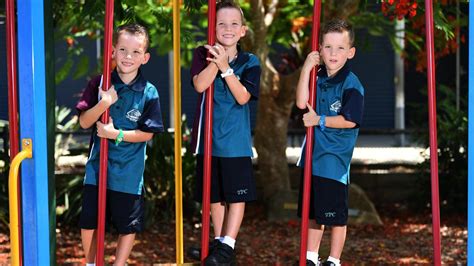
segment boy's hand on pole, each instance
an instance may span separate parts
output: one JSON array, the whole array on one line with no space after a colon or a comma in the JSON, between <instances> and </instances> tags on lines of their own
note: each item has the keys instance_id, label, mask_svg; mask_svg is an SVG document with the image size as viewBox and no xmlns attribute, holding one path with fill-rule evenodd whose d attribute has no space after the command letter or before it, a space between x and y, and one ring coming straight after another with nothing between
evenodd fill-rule
<instances>
[{"instance_id":1,"label":"boy's hand on pole","mask_svg":"<svg viewBox=\"0 0 474 266\"><path fill-rule=\"evenodd\" d=\"M320 55L318 51L313 51L309 53L304 63L303 69L309 71L311 71L315 66L320 64Z\"/></svg>"},{"instance_id":2,"label":"boy's hand on pole","mask_svg":"<svg viewBox=\"0 0 474 266\"><path fill-rule=\"evenodd\" d=\"M115 103L118 99L117 93L115 90L113 85L108 89L110 90L105 91L101 89L99 90L100 96L101 101L103 102L109 107Z\"/></svg>"},{"instance_id":3,"label":"boy's hand on pole","mask_svg":"<svg viewBox=\"0 0 474 266\"><path fill-rule=\"evenodd\" d=\"M318 125L320 117L317 114L308 102L306 105L309 111L303 115L303 122L305 127L309 127Z\"/></svg>"},{"instance_id":4,"label":"boy's hand on pole","mask_svg":"<svg viewBox=\"0 0 474 266\"><path fill-rule=\"evenodd\" d=\"M203 46L210 51L208 52L215 57L211 58L205 58L209 61L215 63L221 72L225 72L230 66L229 65L229 56L227 53L226 49L222 46L217 43L213 46L207 45Z\"/></svg>"},{"instance_id":5,"label":"boy's hand on pole","mask_svg":"<svg viewBox=\"0 0 474 266\"><path fill-rule=\"evenodd\" d=\"M109 117L109 123L105 124L104 124L101 122L100 121L96 122L97 132L98 137L110 139L116 139L117 136L119 132L115 128L113 124L113 120L112 117Z\"/></svg>"}]
</instances>

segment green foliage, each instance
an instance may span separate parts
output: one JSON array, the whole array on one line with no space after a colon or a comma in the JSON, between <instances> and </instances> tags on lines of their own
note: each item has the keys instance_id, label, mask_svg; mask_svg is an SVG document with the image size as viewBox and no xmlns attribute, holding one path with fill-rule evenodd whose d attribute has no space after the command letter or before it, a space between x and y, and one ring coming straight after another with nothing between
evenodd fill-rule
<instances>
[{"instance_id":1,"label":"green foliage","mask_svg":"<svg viewBox=\"0 0 474 266\"><path fill-rule=\"evenodd\" d=\"M60 134L56 134L55 141L55 160L57 160L60 156L69 154L69 150L72 146L76 144L71 133L72 132L78 129L79 125L78 121L78 117L76 115L71 117L68 121L64 121L71 114L71 109L65 107L55 106L56 127L56 131Z\"/></svg>"},{"instance_id":2,"label":"green foliage","mask_svg":"<svg viewBox=\"0 0 474 266\"><path fill-rule=\"evenodd\" d=\"M440 202L443 206L443 211L450 212L456 212L462 214L467 211L467 151L468 147L467 143L468 133L467 104L464 98L460 98L462 99L460 111L456 109L455 98L455 94L451 88L441 84L437 86L438 93L437 108L437 122L438 154L439 184ZM421 171L421 175L419 181L419 189L421 196L417 198L416 203L421 207L426 206L426 201L430 199L431 194L430 185L430 160L428 156L427 160L419 165ZM426 130L419 136L425 145L429 147L429 135ZM424 129L428 128L426 109L423 106L425 122L420 122Z\"/></svg>"},{"instance_id":3,"label":"green foliage","mask_svg":"<svg viewBox=\"0 0 474 266\"><path fill-rule=\"evenodd\" d=\"M55 82L60 83L72 70L75 79L90 73L89 62L82 56L84 48L81 43L81 39L86 38L94 40L102 37L105 12L105 1L83 0L53 0L53 22L55 29L55 40L67 42L68 52L67 58L58 58L58 63L61 67ZM165 54L173 49L172 28L173 24L172 7L172 0L157 1L147 0L119 0L114 3L114 26L132 22L140 23L148 28L150 36L150 49L154 49L160 55ZM196 45L195 40L204 37L201 26L194 21L203 21L202 14L196 13L196 7L202 7L201 1L186 1L182 9L180 22L181 26L181 44L183 48L183 65L189 64L191 59L191 49ZM99 59L97 72L101 71L102 60ZM79 60L79 64L74 68L72 62Z\"/></svg>"},{"instance_id":4,"label":"green foliage","mask_svg":"<svg viewBox=\"0 0 474 266\"><path fill-rule=\"evenodd\" d=\"M78 223L79 216L81 211L82 201L82 194L84 175L56 175L56 208L57 222L65 224L74 225Z\"/></svg>"},{"instance_id":5,"label":"green foliage","mask_svg":"<svg viewBox=\"0 0 474 266\"><path fill-rule=\"evenodd\" d=\"M83 175L56 175L56 211L58 222L77 224L76 218L80 212ZM71 133L77 130L79 126L77 116L73 116L70 118L71 109L64 107L56 106L55 109L56 124L55 149L55 162L61 155L69 155L71 147L77 144Z\"/></svg>"},{"instance_id":6,"label":"green foliage","mask_svg":"<svg viewBox=\"0 0 474 266\"><path fill-rule=\"evenodd\" d=\"M170 219L174 217L175 195L175 187L174 150L174 133L164 132L165 133L155 135L151 144L147 151L147 158L145 171L146 209L146 218L147 224L155 224L159 218ZM186 119L183 118L182 128L183 138L182 144L183 149L182 158L182 174L183 214L191 216L196 215L199 210L199 206L193 199L193 192L195 185L195 180L194 175L196 160L191 150L190 141L190 132L186 125Z\"/></svg>"},{"instance_id":7,"label":"green foliage","mask_svg":"<svg viewBox=\"0 0 474 266\"><path fill-rule=\"evenodd\" d=\"M4 231L8 228L9 214L8 186L9 162L10 160L6 152L2 151L0 154L0 161L3 161L5 165L0 168L0 231ZM0 133L3 134L8 131L8 127L6 123L0 120Z\"/></svg>"}]
</instances>

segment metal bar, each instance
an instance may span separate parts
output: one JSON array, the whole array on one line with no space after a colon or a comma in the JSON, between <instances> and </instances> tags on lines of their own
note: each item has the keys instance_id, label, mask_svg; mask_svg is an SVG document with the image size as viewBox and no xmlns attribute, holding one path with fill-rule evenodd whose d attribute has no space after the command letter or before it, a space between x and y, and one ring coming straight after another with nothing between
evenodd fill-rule
<instances>
[{"instance_id":1,"label":"metal bar","mask_svg":"<svg viewBox=\"0 0 474 266\"><path fill-rule=\"evenodd\" d=\"M182 157L181 153L182 149L181 116L181 73L180 50L180 7L181 5L179 0L173 0L173 69L174 91L174 108L175 118L174 116L175 124L174 138L175 152L175 215L176 219L175 223L176 237L176 264L184 264L183 231L182 193Z\"/></svg>"},{"instance_id":2,"label":"metal bar","mask_svg":"<svg viewBox=\"0 0 474 266\"><path fill-rule=\"evenodd\" d=\"M304 168L303 194L302 209L300 245L300 256L299 265L302 266L306 265L306 255L308 239L308 225L311 187L312 169L312 157L314 138L314 127L308 127L306 130L306 144ZM321 4L321 0L315 0L313 7L312 39L311 48L313 52L319 50L319 36L320 24ZM315 102L316 100L317 71L318 65L311 72L309 84L309 104L316 110Z\"/></svg>"},{"instance_id":3,"label":"metal bar","mask_svg":"<svg viewBox=\"0 0 474 266\"><path fill-rule=\"evenodd\" d=\"M460 0L456 0L456 23L457 23L455 31L456 37L456 62L455 75L456 97L456 110L459 111L460 109L460 84L461 60L460 56L461 52L460 50L461 44L460 36L461 38L460 29Z\"/></svg>"},{"instance_id":4,"label":"metal bar","mask_svg":"<svg viewBox=\"0 0 474 266\"><path fill-rule=\"evenodd\" d=\"M203 187L202 212L202 222L201 245L201 262L207 257L208 253L210 218L210 185L212 150L212 119L213 105L214 83L205 91L205 110L204 155ZM215 40L216 0L208 0L208 44L214 45Z\"/></svg>"},{"instance_id":5,"label":"metal bar","mask_svg":"<svg viewBox=\"0 0 474 266\"><path fill-rule=\"evenodd\" d=\"M52 251L55 241L51 236L50 225L53 220L54 207L50 205L50 180L48 151L49 147L47 127L48 120L47 111L46 68L45 15L46 2L42 0L17 0L17 15L22 21L17 25L18 51L18 92L20 120L20 139L31 138L35 145L33 159L24 161L21 165L22 181L22 205L23 251L23 265L51 265Z\"/></svg>"},{"instance_id":6,"label":"metal bar","mask_svg":"<svg viewBox=\"0 0 474 266\"><path fill-rule=\"evenodd\" d=\"M474 201L474 130L474 66L474 56L471 56L474 52L474 1L469 1L469 35L470 37L468 43L469 47L468 54L470 54L469 61L468 78L469 94L468 115L468 203ZM468 204L468 224L467 265L473 265L474 261L474 204Z\"/></svg>"},{"instance_id":7,"label":"metal bar","mask_svg":"<svg viewBox=\"0 0 474 266\"><path fill-rule=\"evenodd\" d=\"M14 0L6 0L5 5L6 12L7 48L7 68L8 90L9 129L10 162L19 153L18 119L18 110L17 77L17 57L16 32L15 5ZM19 249L20 256L19 265L22 265L22 233L20 228L18 233ZM18 217L18 221L21 221L21 197L17 197ZM17 183L17 191L18 195L21 195L21 176L18 174Z\"/></svg>"},{"instance_id":8,"label":"metal bar","mask_svg":"<svg viewBox=\"0 0 474 266\"><path fill-rule=\"evenodd\" d=\"M436 106L435 69L434 46L433 11L432 4L432 0L425 1L426 37L427 65L428 91L429 133L430 143L431 184L432 217L433 247L433 255L434 265L439 266L441 265L441 254L440 231L440 214L439 199L438 168L437 137Z\"/></svg>"},{"instance_id":9,"label":"metal bar","mask_svg":"<svg viewBox=\"0 0 474 266\"><path fill-rule=\"evenodd\" d=\"M96 264L100 266L104 265L104 253L105 231L105 216L106 200L107 178L108 145L108 140L105 138L101 138L100 147L100 162L98 186L98 207L97 240ZM114 0L106 0L105 20L104 27L104 43L103 66L103 83L102 90L108 90L111 85L110 78L111 67L112 37L113 30L114 4ZM108 123L109 119L109 110L107 109L103 114L101 118L101 123Z\"/></svg>"},{"instance_id":10,"label":"metal bar","mask_svg":"<svg viewBox=\"0 0 474 266\"><path fill-rule=\"evenodd\" d=\"M18 202L21 194L18 194L18 183L19 169L20 165L23 160L28 158L32 158L32 139L23 139L23 151L17 154L13 159L10 166L9 177L9 199L10 221L10 233L11 265L16 266L21 265L22 260L21 259L20 224L20 216Z\"/></svg>"},{"instance_id":11,"label":"metal bar","mask_svg":"<svg viewBox=\"0 0 474 266\"><path fill-rule=\"evenodd\" d=\"M17 59L16 42L15 11L14 0L6 0L6 17L7 39L7 64L8 74L7 72L8 80L8 101L9 117L10 139L10 158L13 158L19 151L18 126L18 110L17 79Z\"/></svg>"}]
</instances>

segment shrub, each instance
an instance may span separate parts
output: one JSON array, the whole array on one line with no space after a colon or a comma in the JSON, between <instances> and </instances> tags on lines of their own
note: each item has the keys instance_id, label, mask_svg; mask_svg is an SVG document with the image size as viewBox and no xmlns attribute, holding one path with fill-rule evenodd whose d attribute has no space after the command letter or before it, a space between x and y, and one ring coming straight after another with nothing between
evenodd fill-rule
<instances>
[{"instance_id":1,"label":"shrub","mask_svg":"<svg viewBox=\"0 0 474 266\"><path fill-rule=\"evenodd\" d=\"M461 107L458 111L455 104L455 95L452 89L444 85L438 85L437 118L438 154L439 184L440 202L443 206L443 210L447 212L454 212L462 214L467 212L467 142L468 132L467 107L465 99L461 98ZM430 158L426 158L424 162L419 165L421 172L420 178L418 183L420 192L422 197L418 197L417 203L427 207L426 201L420 202L420 199L429 200L431 196L430 162ZM429 148L429 134L426 130L420 137L424 144ZM425 128L428 128L425 121Z\"/></svg>"}]
</instances>

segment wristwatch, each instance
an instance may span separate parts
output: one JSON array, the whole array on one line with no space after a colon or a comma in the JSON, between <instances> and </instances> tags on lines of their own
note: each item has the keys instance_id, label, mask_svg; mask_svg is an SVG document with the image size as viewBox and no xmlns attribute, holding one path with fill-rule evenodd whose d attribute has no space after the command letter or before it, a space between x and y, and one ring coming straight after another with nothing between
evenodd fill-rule
<instances>
[{"instance_id":1,"label":"wristwatch","mask_svg":"<svg viewBox=\"0 0 474 266\"><path fill-rule=\"evenodd\" d=\"M326 123L325 118L326 120L326 115L321 115L320 118L319 122L320 130L323 131L326 129Z\"/></svg>"},{"instance_id":2,"label":"wristwatch","mask_svg":"<svg viewBox=\"0 0 474 266\"><path fill-rule=\"evenodd\" d=\"M232 68L230 66L225 72L221 73L221 77L224 78L228 76L230 76L234 74L234 72Z\"/></svg>"}]
</instances>

